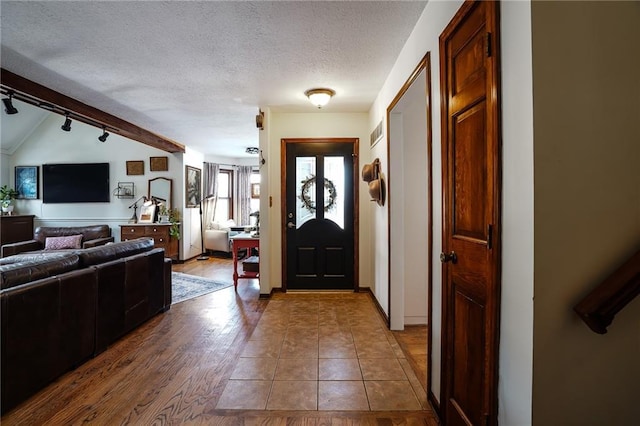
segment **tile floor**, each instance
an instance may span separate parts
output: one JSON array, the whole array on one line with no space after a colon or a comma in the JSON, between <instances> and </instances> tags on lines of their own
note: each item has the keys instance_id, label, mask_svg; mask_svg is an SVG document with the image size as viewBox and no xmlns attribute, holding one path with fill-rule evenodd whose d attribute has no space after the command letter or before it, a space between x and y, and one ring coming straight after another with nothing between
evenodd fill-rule
<instances>
[{"instance_id":1,"label":"tile floor","mask_svg":"<svg viewBox=\"0 0 640 426\"><path fill-rule=\"evenodd\" d=\"M425 393L399 346L387 328L367 293L290 293L274 295L240 356L220 398L216 409L294 410L346 410L369 411L430 410Z\"/></svg>"}]
</instances>

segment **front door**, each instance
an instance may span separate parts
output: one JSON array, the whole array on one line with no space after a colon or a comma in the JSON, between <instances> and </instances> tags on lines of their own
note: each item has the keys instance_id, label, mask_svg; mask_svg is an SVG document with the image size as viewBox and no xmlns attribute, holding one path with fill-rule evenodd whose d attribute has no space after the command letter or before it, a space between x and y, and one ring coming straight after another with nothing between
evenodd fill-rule
<instances>
[{"instance_id":1,"label":"front door","mask_svg":"<svg viewBox=\"0 0 640 426\"><path fill-rule=\"evenodd\" d=\"M497 380L500 291L499 278L500 252L500 177L498 44L497 3L488 1L469 1L464 4L440 37L441 88L443 101L443 226L443 333L441 414L445 425L497 425Z\"/></svg>"},{"instance_id":2,"label":"front door","mask_svg":"<svg viewBox=\"0 0 640 426\"><path fill-rule=\"evenodd\" d=\"M357 168L356 159L358 139L283 139L282 148L285 155L283 181L285 190L283 210L283 270L284 278L283 288L290 290L305 289L323 290L342 289L356 289L355 274L357 266L355 247L356 218L354 208L357 192L354 183L354 172Z\"/></svg>"}]
</instances>

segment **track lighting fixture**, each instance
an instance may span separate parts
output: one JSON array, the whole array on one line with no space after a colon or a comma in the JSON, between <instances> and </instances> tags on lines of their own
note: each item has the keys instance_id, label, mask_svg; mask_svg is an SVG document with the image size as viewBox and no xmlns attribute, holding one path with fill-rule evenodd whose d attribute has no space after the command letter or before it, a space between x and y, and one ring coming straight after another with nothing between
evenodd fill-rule
<instances>
[{"instance_id":1,"label":"track lighting fixture","mask_svg":"<svg viewBox=\"0 0 640 426\"><path fill-rule=\"evenodd\" d=\"M65 114L65 121L61 128L63 131L67 131L67 132L71 131L71 125L72 121L69 117L69 113Z\"/></svg>"},{"instance_id":2,"label":"track lighting fixture","mask_svg":"<svg viewBox=\"0 0 640 426\"><path fill-rule=\"evenodd\" d=\"M9 115L17 114L18 110L12 105L13 92L9 92L8 95L10 97L2 99L3 104L4 102L5 108L5 112Z\"/></svg>"},{"instance_id":3,"label":"track lighting fixture","mask_svg":"<svg viewBox=\"0 0 640 426\"><path fill-rule=\"evenodd\" d=\"M106 131L106 127L103 126L103 133L102 135L98 137L98 140L104 143L108 137L109 135L110 134Z\"/></svg>"}]
</instances>

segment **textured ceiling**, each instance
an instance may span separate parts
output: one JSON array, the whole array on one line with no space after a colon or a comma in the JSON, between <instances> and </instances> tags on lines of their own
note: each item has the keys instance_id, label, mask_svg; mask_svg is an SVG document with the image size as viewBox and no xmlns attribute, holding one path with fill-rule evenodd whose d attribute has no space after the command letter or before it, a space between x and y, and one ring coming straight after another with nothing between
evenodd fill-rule
<instances>
[{"instance_id":1,"label":"textured ceiling","mask_svg":"<svg viewBox=\"0 0 640 426\"><path fill-rule=\"evenodd\" d=\"M268 106L277 111L300 112L367 112L427 2L388 1L376 2L354 1L309 1L289 2L145 1L15 2L3 0L0 8L1 20L2 67L100 109L207 154L243 157L246 146L258 146L258 132L254 123L259 106ZM313 87L329 87L338 92L331 103L320 111L307 101L302 92Z\"/></svg>"}]
</instances>

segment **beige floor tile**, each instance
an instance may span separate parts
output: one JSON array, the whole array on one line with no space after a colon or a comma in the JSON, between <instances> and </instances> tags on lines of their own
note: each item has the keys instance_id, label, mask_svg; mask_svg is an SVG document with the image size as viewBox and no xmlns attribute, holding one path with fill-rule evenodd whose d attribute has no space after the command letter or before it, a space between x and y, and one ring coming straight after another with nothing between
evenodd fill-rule
<instances>
[{"instance_id":1,"label":"beige floor tile","mask_svg":"<svg viewBox=\"0 0 640 426\"><path fill-rule=\"evenodd\" d=\"M316 340L306 341L302 340L299 342L293 342L285 340L282 347L280 354L280 358L318 358L318 341Z\"/></svg>"},{"instance_id":2,"label":"beige floor tile","mask_svg":"<svg viewBox=\"0 0 640 426\"><path fill-rule=\"evenodd\" d=\"M395 354L390 345L386 342L360 343L356 341L355 343L356 349L357 354L359 358L395 358Z\"/></svg>"},{"instance_id":3,"label":"beige floor tile","mask_svg":"<svg viewBox=\"0 0 640 426\"><path fill-rule=\"evenodd\" d=\"M236 380L229 380L217 404L216 409L247 409L264 410L267 404L267 400L271 389L272 381Z\"/></svg>"},{"instance_id":4,"label":"beige floor tile","mask_svg":"<svg viewBox=\"0 0 640 426\"><path fill-rule=\"evenodd\" d=\"M240 357L276 358L279 358L280 350L282 345L282 341L278 339L271 340L250 340L246 345Z\"/></svg>"},{"instance_id":5,"label":"beige floor tile","mask_svg":"<svg viewBox=\"0 0 640 426\"><path fill-rule=\"evenodd\" d=\"M337 339L327 338L329 339L319 339L319 358L357 358L355 346L352 342Z\"/></svg>"},{"instance_id":6,"label":"beige floor tile","mask_svg":"<svg viewBox=\"0 0 640 426\"><path fill-rule=\"evenodd\" d=\"M351 410L365 411L369 410L369 405L364 385L362 381L320 381L318 384L318 410L342 410L346 411Z\"/></svg>"},{"instance_id":7,"label":"beige floor tile","mask_svg":"<svg viewBox=\"0 0 640 426\"><path fill-rule=\"evenodd\" d=\"M289 328L286 333L284 340L289 342L300 343L307 341L316 340L318 339L318 332L317 328L311 329L293 329Z\"/></svg>"},{"instance_id":8,"label":"beige floor tile","mask_svg":"<svg viewBox=\"0 0 640 426\"><path fill-rule=\"evenodd\" d=\"M355 359L319 359L319 380L362 380L362 376L358 360L354 358Z\"/></svg>"},{"instance_id":9,"label":"beige floor tile","mask_svg":"<svg viewBox=\"0 0 640 426\"><path fill-rule=\"evenodd\" d=\"M397 359L393 358L360 358L359 360L360 366L364 380L408 380L403 369Z\"/></svg>"},{"instance_id":10,"label":"beige floor tile","mask_svg":"<svg viewBox=\"0 0 640 426\"><path fill-rule=\"evenodd\" d=\"M216 408L225 409L237 409L363 411L419 410L428 405L423 390L417 398L416 392L422 390L418 381L414 376L408 378L405 369L409 368L399 346L368 298L358 294L322 294L303 293L299 294L274 295L241 355Z\"/></svg>"},{"instance_id":11,"label":"beige floor tile","mask_svg":"<svg viewBox=\"0 0 640 426\"><path fill-rule=\"evenodd\" d=\"M364 381L371 410L376 411L415 410L421 410L421 406L413 391L411 386L408 381Z\"/></svg>"},{"instance_id":12,"label":"beige floor tile","mask_svg":"<svg viewBox=\"0 0 640 426\"><path fill-rule=\"evenodd\" d=\"M267 402L267 410L317 410L318 381L274 381L270 395Z\"/></svg>"},{"instance_id":13,"label":"beige floor tile","mask_svg":"<svg viewBox=\"0 0 640 426\"><path fill-rule=\"evenodd\" d=\"M256 327L249 340L278 340L281 342L283 341L286 333L286 329L274 329L266 327Z\"/></svg>"},{"instance_id":14,"label":"beige floor tile","mask_svg":"<svg viewBox=\"0 0 640 426\"><path fill-rule=\"evenodd\" d=\"M235 368L231 376L231 379L238 380L273 380L275 370L277 363L277 359L273 358L239 358Z\"/></svg>"},{"instance_id":15,"label":"beige floor tile","mask_svg":"<svg viewBox=\"0 0 640 426\"><path fill-rule=\"evenodd\" d=\"M318 380L318 359L294 358L286 359L279 359L276 369L274 380Z\"/></svg>"}]
</instances>

